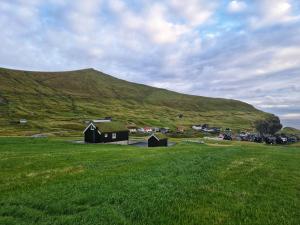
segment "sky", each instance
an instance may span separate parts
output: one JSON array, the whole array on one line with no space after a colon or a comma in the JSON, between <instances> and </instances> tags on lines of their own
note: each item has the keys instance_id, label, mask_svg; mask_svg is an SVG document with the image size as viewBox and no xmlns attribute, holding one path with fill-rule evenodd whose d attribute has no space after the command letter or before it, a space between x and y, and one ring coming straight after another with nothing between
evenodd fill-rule
<instances>
[{"instance_id":1,"label":"sky","mask_svg":"<svg viewBox=\"0 0 300 225\"><path fill-rule=\"evenodd\" d=\"M278 115L285 126L300 127L300 0L180 0L22 0L0 0L0 43L0 67L28 70L49 71L72 70L86 68L94 68L122 79L189 94L213 97L232 98L247 102L262 110Z\"/></svg>"}]
</instances>

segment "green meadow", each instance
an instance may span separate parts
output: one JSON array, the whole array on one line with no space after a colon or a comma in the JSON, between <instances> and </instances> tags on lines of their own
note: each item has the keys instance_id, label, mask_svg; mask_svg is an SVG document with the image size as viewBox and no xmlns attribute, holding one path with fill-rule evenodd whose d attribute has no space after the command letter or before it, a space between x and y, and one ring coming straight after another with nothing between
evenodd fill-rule
<instances>
[{"instance_id":1,"label":"green meadow","mask_svg":"<svg viewBox=\"0 0 300 225\"><path fill-rule=\"evenodd\" d=\"M300 146L268 146L261 144L234 142L214 142L203 144L181 142L171 148L156 148L152 149L129 146L76 144L64 139L3 138L0 141L0 224L7 225L15 224L20 225L39 224L43 225L124 224L143 224L164 225L168 224L207 225L217 224L248 225L300 225Z\"/></svg>"}]
</instances>

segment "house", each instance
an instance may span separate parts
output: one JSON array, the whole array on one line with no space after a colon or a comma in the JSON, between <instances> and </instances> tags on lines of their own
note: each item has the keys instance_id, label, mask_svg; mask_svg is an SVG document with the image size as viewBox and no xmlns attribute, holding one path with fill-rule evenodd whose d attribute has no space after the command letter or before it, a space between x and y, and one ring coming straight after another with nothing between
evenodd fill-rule
<instances>
[{"instance_id":1,"label":"house","mask_svg":"<svg viewBox=\"0 0 300 225\"><path fill-rule=\"evenodd\" d=\"M21 124L27 124L27 120L25 119L20 119L19 122Z\"/></svg>"},{"instance_id":2,"label":"house","mask_svg":"<svg viewBox=\"0 0 300 225\"><path fill-rule=\"evenodd\" d=\"M91 122L86 128L83 133L84 133L84 139L86 143L112 143L110 142L121 144L128 144L129 138L129 131L126 127L126 126L120 123L116 122Z\"/></svg>"},{"instance_id":3,"label":"house","mask_svg":"<svg viewBox=\"0 0 300 225\"><path fill-rule=\"evenodd\" d=\"M145 133L149 133L153 132L153 129L150 127L144 127L144 131Z\"/></svg>"},{"instance_id":4,"label":"house","mask_svg":"<svg viewBox=\"0 0 300 225\"><path fill-rule=\"evenodd\" d=\"M128 125L127 127L130 133L137 133L137 130L138 132L137 126L133 125Z\"/></svg>"},{"instance_id":5,"label":"house","mask_svg":"<svg viewBox=\"0 0 300 225\"><path fill-rule=\"evenodd\" d=\"M168 140L164 135L160 134L152 134L148 139L148 147L167 147L168 145Z\"/></svg>"}]
</instances>

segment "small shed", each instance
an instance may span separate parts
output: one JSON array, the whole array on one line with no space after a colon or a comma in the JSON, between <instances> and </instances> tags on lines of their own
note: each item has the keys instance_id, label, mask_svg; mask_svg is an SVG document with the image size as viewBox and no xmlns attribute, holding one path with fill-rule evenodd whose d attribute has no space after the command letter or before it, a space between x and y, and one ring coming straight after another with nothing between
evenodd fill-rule
<instances>
[{"instance_id":1,"label":"small shed","mask_svg":"<svg viewBox=\"0 0 300 225\"><path fill-rule=\"evenodd\" d=\"M168 145L168 140L165 135L159 134L152 134L148 139L148 147L167 147Z\"/></svg>"},{"instance_id":2,"label":"small shed","mask_svg":"<svg viewBox=\"0 0 300 225\"><path fill-rule=\"evenodd\" d=\"M84 133L84 139L86 143L110 143L112 142L122 144L128 144L129 138L129 131L125 125L121 123L117 122L91 122L86 128L83 133Z\"/></svg>"}]
</instances>

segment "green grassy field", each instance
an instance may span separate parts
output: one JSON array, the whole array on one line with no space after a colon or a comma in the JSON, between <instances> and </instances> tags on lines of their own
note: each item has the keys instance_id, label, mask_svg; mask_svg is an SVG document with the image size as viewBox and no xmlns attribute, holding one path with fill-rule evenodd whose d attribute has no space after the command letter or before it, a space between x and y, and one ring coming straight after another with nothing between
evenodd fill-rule
<instances>
[{"instance_id":1,"label":"green grassy field","mask_svg":"<svg viewBox=\"0 0 300 225\"><path fill-rule=\"evenodd\" d=\"M195 224L210 225L214 224L277 225L300 225L300 146L267 146L258 144L229 142L211 143L203 145L190 143L180 143L174 147L150 149L127 146L103 145L84 145L71 143L61 139L3 138L0 141L0 224L6 225L15 224L19 225L28 224L71 225L82 224L151 224L155 225L178 224Z\"/></svg>"}]
</instances>

